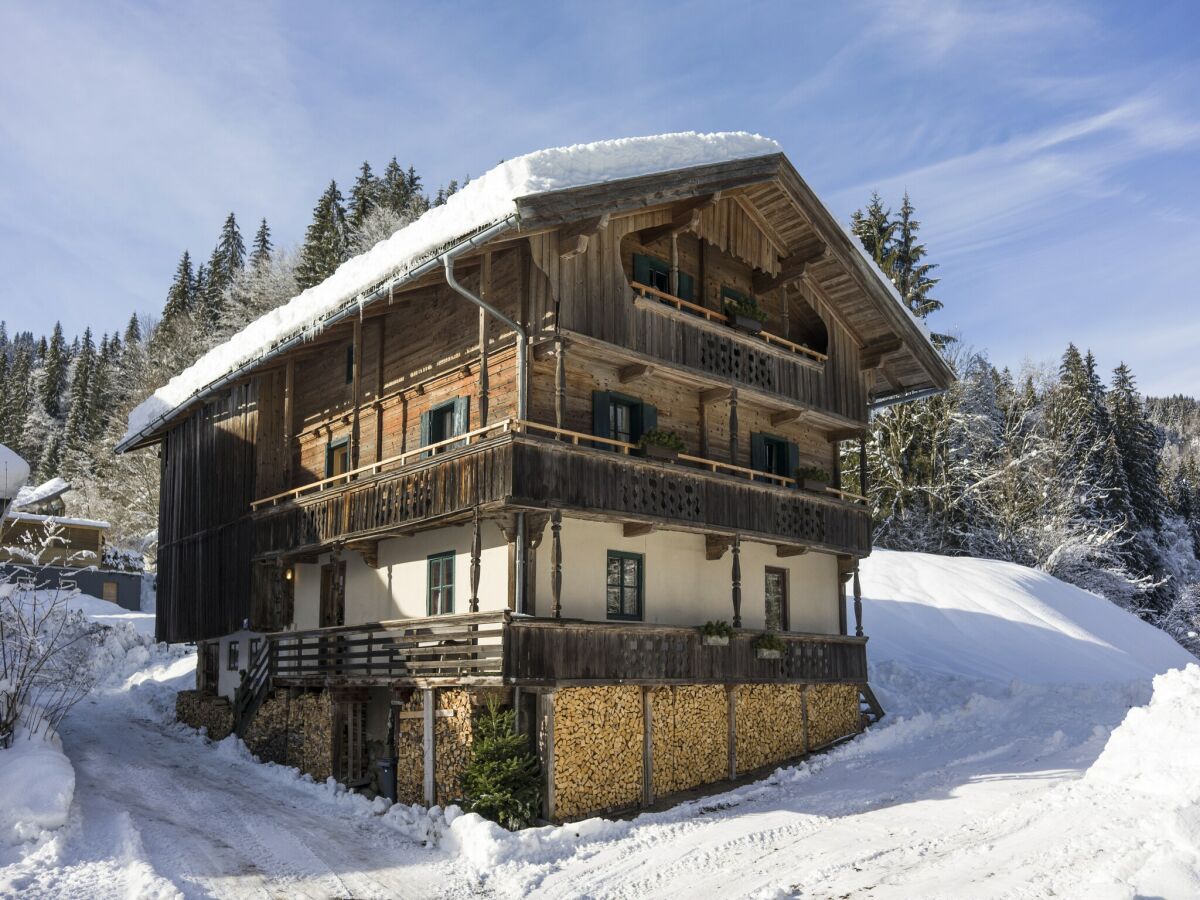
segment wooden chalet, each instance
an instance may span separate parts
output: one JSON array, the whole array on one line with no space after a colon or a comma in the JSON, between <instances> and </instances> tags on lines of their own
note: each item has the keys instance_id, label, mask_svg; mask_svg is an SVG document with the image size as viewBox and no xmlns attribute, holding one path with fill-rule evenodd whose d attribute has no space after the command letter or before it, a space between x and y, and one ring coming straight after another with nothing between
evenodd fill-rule
<instances>
[{"instance_id":1,"label":"wooden chalet","mask_svg":"<svg viewBox=\"0 0 1200 900\"><path fill-rule=\"evenodd\" d=\"M868 669L856 566L871 548L871 522L862 497L843 489L838 445L862 439L871 406L945 389L953 376L921 327L772 141L744 137L679 135L553 151L587 156L574 182L508 197L498 216L482 198L542 155L507 162L446 204L469 228L326 307L305 326L222 368L200 362L209 380L131 431L121 449L158 445L162 463L157 632L163 640L200 642L198 692L180 699L182 718L240 732L260 754L381 791L372 763L395 756L400 799L450 802L469 749L473 710L491 693L511 702L542 756L548 819L629 807L795 757L859 730ZM639 170L605 171L630 144L647 152ZM724 645L697 627L720 619L737 629ZM404 243L406 229L370 255ZM847 583L855 598L847 621Z\"/></svg>"}]
</instances>

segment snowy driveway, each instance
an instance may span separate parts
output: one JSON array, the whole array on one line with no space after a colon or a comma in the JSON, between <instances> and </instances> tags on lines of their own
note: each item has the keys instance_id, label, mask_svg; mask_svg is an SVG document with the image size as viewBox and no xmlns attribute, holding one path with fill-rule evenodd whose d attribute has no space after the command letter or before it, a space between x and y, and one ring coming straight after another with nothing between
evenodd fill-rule
<instances>
[{"instance_id":1,"label":"snowy driveway","mask_svg":"<svg viewBox=\"0 0 1200 900\"><path fill-rule=\"evenodd\" d=\"M435 897L444 881L444 856L366 816L322 799L312 784L272 776L272 770L221 750L162 721L128 690L102 694L74 709L61 730L64 746L76 769L75 805L67 829L25 860L0 874L0 896L73 898L136 897ZM194 656L175 664L182 670L194 665Z\"/></svg>"}]
</instances>

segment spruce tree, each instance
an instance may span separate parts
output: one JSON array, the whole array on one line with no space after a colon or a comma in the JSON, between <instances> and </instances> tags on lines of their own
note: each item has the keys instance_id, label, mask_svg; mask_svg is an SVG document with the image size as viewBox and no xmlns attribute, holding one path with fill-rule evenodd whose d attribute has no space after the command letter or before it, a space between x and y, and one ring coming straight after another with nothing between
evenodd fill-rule
<instances>
[{"instance_id":1,"label":"spruce tree","mask_svg":"<svg viewBox=\"0 0 1200 900\"><path fill-rule=\"evenodd\" d=\"M360 231L369 214L378 207L381 191L381 186L380 182L373 173L369 162L364 161L361 166L359 174L351 190L350 195L348 223L350 228L355 232Z\"/></svg>"},{"instance_id":2,"label":"spruce tree","mask_svg":"<svg viewBox=\"0 0 1200 900\"><path fill-rule=\"evenodd\" d=\"M1162 444L1158 431L1148 420L1132 371L1122 362L1114 371L1111 388L1107 396L1107 407L1116 443L1120 449L1124 470L1129 485L1136 524L1157 531L1161 526L1161 511L1166 504L1161 488L1159 456Z\"/></svg>"},{"instance_id":3,"label":"spruce tree","mask_svg":"<svg viewBox=\"0 0 1200 900\"><path fill-rule=\"evenodd\" d=\"M537 817L540 806L540 784L538 763L526 738L515 731L515 713L510 709L502 709L494 698L475 722L472 756L463 774L462 783L468 809L511 830L527 827Z\"/></svg>"},{"instance_id":4,"label":"spruce tree","mask_svg":"<svg viewBox=\"0 0 1200 900\"><path fill-rule=\"evenodd\" d=\"M265 216L261 221L254 238L250 259L250 266L253 271L260 272L271 262L273 246L267 221Z\"/></svg>"},{"instance_id":5,"label":"spruce tree","mask_svg":"<svg viewBox=\"0 0 1200 900\"><path fill-rule=\"evenodd\" d=\"M61 402L66 385L68 364L66 343L61 324L56 321L47 349L44 366L45 375L41 387L41 402L47 414L55 419L62 416Z\"/></svg>"},{"instance_id":6,"label":"spruce tree","mask_svg":"<svg viewBox=\"0 0 1200 900\"><path fill-rule=\"evenodd\" d=\"M379 183L378 194L378 203L399 216L405 215L414 196L414 181L419 184L414 171L410 168L408 176L399 165L397 159L394 155L385 168L384 173Z\"/></svg>"},{"instance_id":7,"label":"spruce tree","mask_svg":"<svg viewBox=\"0 0 1200 900\"><path fill-rule=\"evenodd\" d=\"M185 250L177 266L174 278L168 292L159 328L169 328L176 322L192 313L196 289L196 278L189 253Z\"/></svg>"},{"instance_id":8,"label":"spruce tree","mask_svg":"<svg viewBox=\"0 0 1200 900\"><path fill-rule=\"evenodd\" d=\"M851 216L851 227L854 234L884 274L890 277L893 265L893 243L897 224L891 220L891 209L885 209L881 198L878 192L873 192L865 210L856 210Z\"/></svg>"},{"instance_id":9,"label":"spruce tree","mask_svg":"<svg viewBox=\"0 0 1200 900\"><path fill-rule=\"evenodd\" d=\"M301 290L318 284L334 272L345 259L349 242L343 199L335 181L331 182L314 209L313 221L308 228L296 270L296 281Z\"/></svg>"},{"instance_id":10,"label":"spruce tree","mask_svg":"<svg viewBox=\"0 0 1200 900\"><path fill-rule=\"evenodd\" d=\"M92 399L91 384L96 364L96 355L90 328L86 328L81 340L79 352L74 360L68 397L68 411L63 433L63 448L73 472L75 463L82 462L90 437L91 405Z\"/></svg>"}]
</instances>

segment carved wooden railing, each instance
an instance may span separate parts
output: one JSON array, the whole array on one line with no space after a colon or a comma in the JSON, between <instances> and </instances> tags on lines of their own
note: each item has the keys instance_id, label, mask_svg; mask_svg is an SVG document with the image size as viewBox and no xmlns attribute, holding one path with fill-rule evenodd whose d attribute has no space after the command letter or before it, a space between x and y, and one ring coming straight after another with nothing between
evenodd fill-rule
<instances>
[{"instance_id":1,"label":"carved wooden railing","mask_svg":"<svg viewBox=\"0 0 1200 900\"><path fill-rule=\"evenodd\" d=\"M273 683L286 685L475 683L538 684L600 683L617 681L645 683L866 683L866 637L776 632L784 648L779 658L759 658L752 644L762 631L738 630L725 646L706 646L698 629L688 627L527 617L503 611L400 620L266 635L264 654Z\"/></svg>"},{"instance_id":2,"label":"carved wooden railing","mask_svg":"<svg viewBox=\"0 0 1200 900\"><path fill-rule=\"evenodd\" d=\"M654 299L679 311L689 313L711 323L728 324L729 316L683 299L633 280L630 285L638 295L646 299ZM814 362L823 363L828 359L828 355L803 345L766 331L761 331L756 336L766 343L808 358Z\"/></svg>"},{"instance_id":3,"label":"carved wooden railing","mask_svg":"<svg viewBox=\"0 0 1200 900\"><path fill-rule=\"evenodd\" d=\"M294 632L279 632L266 636L271 648L271 670L275 679L287 683L392 683L435 680L465 681L500 677L502 668L502 634L510 613L503 611L385 621L357 626L344 626Z\"/></svg>"},{"instance_id":4,"label":"carved wooden railing","mask_svg":"<svg viewBox=\"0 0 1200 900\"><path fill-rule=\"evenodd\" d=\"M707 646L696 628L631 623L591 622L579 620L516 618L504 629L504 681L513 683L550 684L622 681L649 683L760 683L783 682L866 683L866 637L775 632L785 647L778 659L758 657L752 643L763 631L738 630L725 646Z\"/></svg>"}]
</instances>

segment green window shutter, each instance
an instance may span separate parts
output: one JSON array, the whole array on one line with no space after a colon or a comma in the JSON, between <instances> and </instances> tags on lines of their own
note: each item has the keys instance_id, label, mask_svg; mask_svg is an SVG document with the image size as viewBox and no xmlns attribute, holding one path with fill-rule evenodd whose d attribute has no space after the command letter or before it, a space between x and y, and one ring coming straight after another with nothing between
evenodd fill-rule
<instances>
[{"instance_id":1,"label":"green window shutter","mask_svg":"<svg viewBox=\"0 0 1200 900\"><path fill-rule=\"evenodd\" d=\"M799 450L798 445L794 442L788 442L786 446L786 457L787 469L783 474L794 479L797 470L800 464L799 459Z\"/></svg>"},{"instance_id":2,"label":"green window shutter","mask_svg":"<svg viewBox=\"0 0 1200 900\"><path fill-rule=\"evenodd\" d=\"M643 402L634 407L632 425L633 439L636 443L644 433L657 429L657 410L655 406Z\"/></svg>"},{"instance_id":3,"label":"green window shutter","mask_svg":"<svg viewBox=\"0 0 1200 900\"><path fill-rule=\"evenodd\" d=\"M454 399L453 420L454 436L465 434L469 429L469 397L463 396Z\"/></svg>"},{"instance_id":4,"label":"green window shutter","mask_svg":"<svg viewBox=\"0 0 1200 900\"><path fill-rule=\"evenodd\" d=\"M760 471L767 471L767 448L766 437L763 433L757 432L752 432L750 437L751 461L751 468Z\"/></svg>"},{"instance_id":5,"label":"green window shutter","mask_svg":"<svg viewBox=\"0 0 1200 900\"><path fill-rule=\"evenodd\" d=\"M650 279L651 257L641 254L634 254L633 259L633 280L642 284L649 285Z\"/></svg>"},{"instance_id":6,"label":"green window shutter","mask_svg":"<svg viewBox=\"0 0 1200 900\"><path fill-rule=\"evenodd\" d=\"M610 421L610 405L612 396L610 392L604 391L593 391L593 402L592 433L599 437L611 438ZM607 444L597 443L593 445L599 449L611 449Z\"/></svg>"},{"instance_id":7,"label":"green window shutter","mask_svg":"<svg viewBox=\"0 0 1200 900\"><path fill-rule=\"evenodd\" d=\"M419 432L419 446L426 446L431 443L432 417L432 411L425 411L420 415ZM427 458L429 453L421 454L420 458Z\"/></svg>"},{"instance_id":8,"label":"green window shutter","mask_svg":"<svg viewBox=\"0 0 1200 900\"><path fill-rule=\"evenodd\" d=\"M678 274L678 298L694 303L694 278L681 270Z\"/></svg>"}]
</instances>

